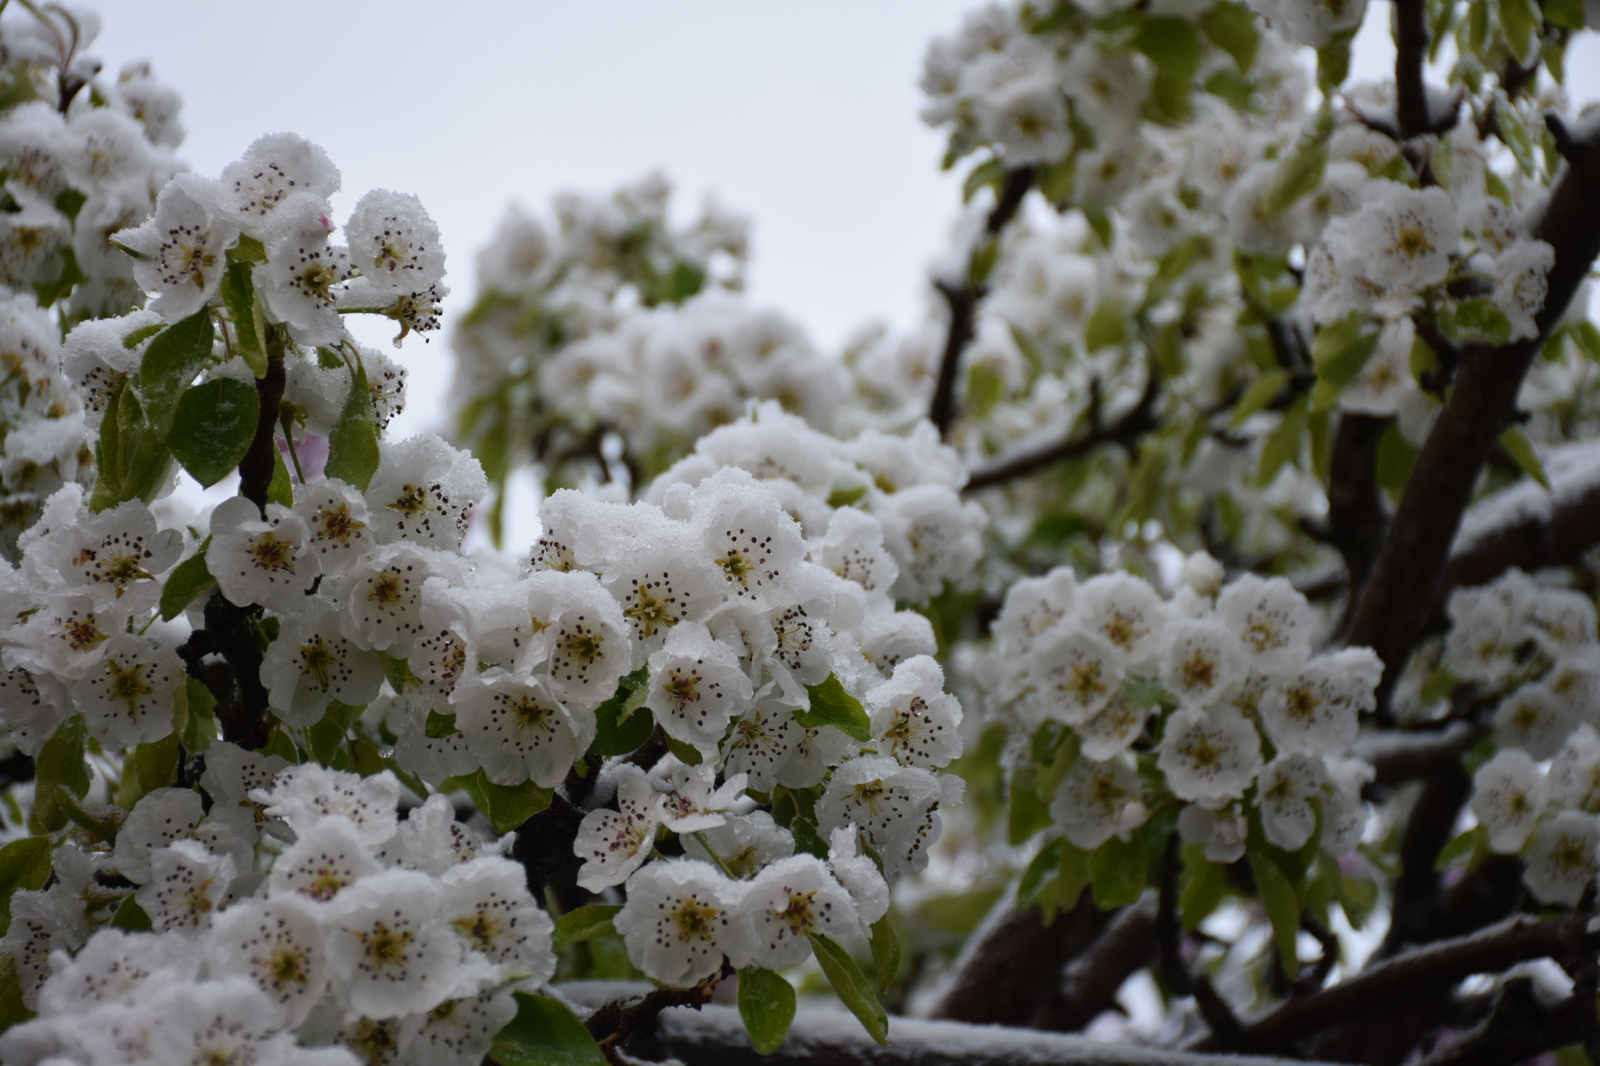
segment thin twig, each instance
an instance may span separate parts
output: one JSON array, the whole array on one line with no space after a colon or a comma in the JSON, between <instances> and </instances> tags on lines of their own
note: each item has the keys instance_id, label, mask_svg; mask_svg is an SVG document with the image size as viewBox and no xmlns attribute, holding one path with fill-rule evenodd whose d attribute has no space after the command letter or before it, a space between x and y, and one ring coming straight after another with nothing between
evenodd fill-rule
<instances>
[{"instance_id":1,"label":"thin twig","mask_svg":"<svg viewBox=\"0 0 1600 1066\"><path fill-rule=\"evenodd\" d=\"M950 319L928 417L944 438L956 416L955 398L962 353L973 336L977 305L986 293L985 289L965 279L959 286L938 282L936 286L946 299L950 313ZM1008 171L995 206L985 222L984 241L995 240L1014 217L1034 181L1036 169L1030 166Z\"/></svg>"},{"instance_id":2,"label":"thin twig","mask_svg":"<svg viewBox=\"0 0 1600 1066\"><path fill-rule=\"evenodd\" d=\"M1152 369L1138 403L1110 426L1100 424L1094 396L1091 401L1091 425L1086 432L1053 445L1003 461L972 473L964 491L973 492L1031 474L1060 462L1080 457L1107 443L1116 444L1132 453L1138 439L1158 425L1155 408L1162 389L1161 381Z\"/></svg>"}]
</instances>

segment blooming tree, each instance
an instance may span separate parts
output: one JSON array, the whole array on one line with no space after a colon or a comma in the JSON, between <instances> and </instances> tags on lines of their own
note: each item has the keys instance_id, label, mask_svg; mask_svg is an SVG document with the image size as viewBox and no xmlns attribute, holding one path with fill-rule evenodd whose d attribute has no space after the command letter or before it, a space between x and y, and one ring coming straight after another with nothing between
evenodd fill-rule
<instances>
[{"instance_id":1,"label":"blooming tree","mask_svg":"<svg viewBox=\"0 0 1600 1066\"><path fill-rule=\"evenodd\" d=\"M930 274L928 321L901 337L871 331L827 354L787 318L743 301L747 224L713 203L688 226L671 221L664 178L555 202L553 224L514 210L480 258L476 302L455 329L454 439L387 432L406 399L403 358L356 343L345 315L387 318L395 344L441 328L445 240L416 196L373 189L335 223L340 173L323 149L290 132L265 135L214 178L185 168L177 97L141 65L103 78L92 13L22 0L0 23L0 711L4 734L0 1063L33 1064L740 1061L742 1056L1100 1060L1101 1050L957 1024L996 1023L1175 1048L1382 1064L1599 1057L1600 647L1590 547L1600 540L1594 328L1583 283L1600 248L1600 117L1567 113L1562 60L1589 13L1573 2L1395 0L1395 81L1347 83L1364 2L1179 0L991 4L930 46L921 84L967 199ZM528 465L544 485L532 544L466 551L474 521L501 537L508 478ZM855 1016L848 1031L796 1005L827 992ZM1143 1030L1116 1020L1142 990L1157 1019Z\"/></svg>"}]
</instances>

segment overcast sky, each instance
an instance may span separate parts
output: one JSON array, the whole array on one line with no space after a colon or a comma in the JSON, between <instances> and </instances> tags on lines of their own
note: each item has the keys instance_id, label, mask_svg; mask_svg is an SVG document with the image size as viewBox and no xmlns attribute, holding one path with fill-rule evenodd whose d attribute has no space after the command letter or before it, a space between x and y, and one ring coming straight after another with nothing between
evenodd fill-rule
<instances>
[{"instance_id":1,"label":"overcast sky","mask_svg":"<svg viewBox=\"0 0 1600 1066\"><path fill-rule=\"evenodd\" d=\"M925 293L923 265L940 245L960 197L957 180L938 171L943 139L918 121L917 75L928 38L955 27L970 0L614 0L421 3L410 0L278 0L269 6L235 0L97 0L105 25L95 51L113 71L127 60L146 58L182 93L188 137L180 153L200 174L216 174L261 133L291 129L324 146L343 173L343 191L334 203L341 219L361 192L380 186L418 194L439 224L450 261L447 325L471 300L475 256L510 201L541 212L557 189L605 190L656 167L672 176L686 211L711 191L755 220L751 295L798 317L822 346L833 350L855 328L878 317L906 327L918 316ZM400 356L412 371L412 400L400 430L437 425L448 366L448 340L408 341ZM1381 77L1389 62L1386 3L1371 15L1357 70ZM1574 50L1568 61L1580 97L1594 98L1600 77L1600 52ZM362 328L363 339L382 344L389 322Z\"/></svg>"}]
</instances>

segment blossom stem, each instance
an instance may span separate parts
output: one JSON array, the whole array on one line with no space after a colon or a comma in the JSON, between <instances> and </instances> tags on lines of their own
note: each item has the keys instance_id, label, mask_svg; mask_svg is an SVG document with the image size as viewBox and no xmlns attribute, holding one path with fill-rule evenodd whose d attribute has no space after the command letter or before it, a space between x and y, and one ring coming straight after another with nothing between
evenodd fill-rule
<instances>
[{"instance_id":1,"label":"blossom stem","mask_svg":"<svg viewBox=\"0 0 1600 1066\"><path fill-rule=\"evenodd\" d=\"M705 849L721 872L734 881L740 880L718 853L713 849L705 837L703 831L694 831L693 836Z\"/></svg>"}]
</instances>

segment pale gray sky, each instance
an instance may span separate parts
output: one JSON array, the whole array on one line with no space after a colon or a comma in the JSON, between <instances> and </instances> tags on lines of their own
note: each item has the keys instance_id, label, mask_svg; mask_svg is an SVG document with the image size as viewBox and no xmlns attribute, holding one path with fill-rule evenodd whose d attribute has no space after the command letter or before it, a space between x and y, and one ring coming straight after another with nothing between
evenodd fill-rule
<instances>
[{"instance_id":1,"label":"pale gray sky","mask_svg":"<svg viewBox=\"0 0 1600 1066\"><path fill-rule=\"evenodd\" d=\"M919 122L916 80L927 39L954 27L973 0L819 0L782 4L758 0L524 0L517 2L386 0L278 0L270 5L230 0L87 0L102 12L105 27L95 50L113 69L132 58L152 59L159 76L182 92L188 137L180 153L199 173L216 174L261 133L291 129L324 146L343 173L342 214L370 187L417 193L439 224L450 260L448 319L464 310L472 294L474 256L511 200L542 212L551 193L561 189L604 190L658 166L672 177L687 208L711 191L755 220L752 297L797 316L826 349L874 317L908 327L918 316L926 292L923 265L941 244L959 201L959 182L937 170L943 139ZM399 355L412 372L412 402L399 428L408 432L438 424L448 367L448 341L408 342ZM1387 68L1387 4L1374 5L1357 68L1376 78ZM1590 48L1568 57L1578 96L1595 97L1600 83L1600 51ZM362 338L382 343L388 323L373 323Z\"/></svg>"}]
</instances>

